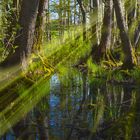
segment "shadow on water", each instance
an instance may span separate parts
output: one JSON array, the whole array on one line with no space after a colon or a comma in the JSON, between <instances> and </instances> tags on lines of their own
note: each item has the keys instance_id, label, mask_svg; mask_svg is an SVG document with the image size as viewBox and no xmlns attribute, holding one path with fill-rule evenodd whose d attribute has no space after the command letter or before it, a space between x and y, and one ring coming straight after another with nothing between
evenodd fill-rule
<instances>
[{"instance_id":1,"label":"shadow on water","mask_svg":"<svg viewBox=\"0 0 140 140\"><path fill-rule=\"evenodd\" d=\"M15 125L11 127L7 133L1 137L1 140L59 140L117 140L122 139L127 140L136 139L140 139L140 99L139 90L132 88L128 85L123 86L111 85L99 79L92 78L92 76L82 75L81 73L71 69L67 73L63 74L56 74L51 77L49 84L49 94L43 95L41 101L23 118L19 121Z\"/></svg>"}]
</instances>

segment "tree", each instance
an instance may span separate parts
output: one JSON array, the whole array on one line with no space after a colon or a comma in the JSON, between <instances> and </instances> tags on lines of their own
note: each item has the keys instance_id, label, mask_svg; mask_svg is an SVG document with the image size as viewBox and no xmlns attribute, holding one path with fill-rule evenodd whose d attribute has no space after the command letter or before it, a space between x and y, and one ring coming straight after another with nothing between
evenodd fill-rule
<instances>
[{"instance_id":1,"label":"tree","mask_svg":"<svg viewBox=\"0 0 140 140\"><path fill-rule=\"evenodd\" d=\"M86 14L86 9L82 0L77 0L78 3L82 14L82 18L83 30L83 40L87 39L86 38L86 33L87 35L86 30L86 17L87 19Z\"/></svg>"},{"instance_id":2,"label":"tree","mask_svg":"<svg viewBox=\"0 0 140 140\"><path fill-rule=\"evenodd\" d=\"M27 58L31 53L32 48L33 46L34 34L36 22L38 9L39 5L39 0L22 0L21 6L21 10L19 16L19 20L18 25L19 23L20 28L17 32L17 35L14 44L14 46L17 46L14 53L10 52L8 57L0 64L3 66L12 65L21 62L24 57Z\"/></svg>"},{"instance_id":3,"label":"tree","mask_svg":"<svg viewBox=\"0 0 140 140\"><path fill-rule=\"evenodd\" d=\"M74 25L76 25L76 19L77 7L76 2L78 1L74 0Z\"/></svg>"},{"instance_id":4,"label":"tree","mask_svg":"<svg viewBox=\"0 0 140 140\"><path fill-rule=\"evenodd\" d=\"M124 17L122 10L121 4L122 6L121 0L113 0L114 7L115 9L117 24L120 31L120 35L122 43L124 56L123 67L123 68L130 69L128 68L133 68L133 67L136 63L136 58L135 60L134 52L132 48L132 45L130 39L128 35L128 29L127 29Z\"/></svg>"},{"instance_id":5,"label":"tree","mask_svg":"<svg viewBox=\"0 0 140 140\"><path fill-rule=\"evenodd\" d=\"M96 61L100 61L105 55L106 58L107 54L107 49L110 49L111 41L111 37L112 21L112 0L105 0L104 15L102 29L101 40L99 45L97 49L96 60Z\"/></svg>"},{"instance_id":6,"label":"tree","mask_svg":"<svg viewBox=\"0 0 140 140\"><path fill-rule=\"evenodd\" d=\"M68 18L67 16L68 20L67 19L68 29L71 23L71 2L72 1L68 0L67 7L67 14Z\"/></svg>"},{"instance_id":7,"label":"tree","mask_svg":"<svg viewBox=\"0 0 140 140\"><path fill-rule=\"evenodd\" d=\"M50 21L50 5L49 0L46 5L46 23L45 28L46 26L46 34L47 42L51 41L51 34Z\"/></svg>"},{"instance_id":8,"label":"tree","mask_svg":"<svg viewBox=\"0 0 140 140\"><path fill-rule=\"evenodd\" d=\"M140 45L139 41L140 43L140 9L139 11L140 7L140 1L137 1L137 10L136 8L137 12L136 17L137 21L137 25L138 24L135 30L134 37L134 45L136 49L140 46L139 43Z\"/></svg>"},{"instance_id":9,"label":"tree","mask_svg":"<svg viewBox=\"0 0 140 140\"><path fill-rule=\"evenodd\" d=\"M39 3L39 5L37 17L35 31L35 36L34 47L35 51L38 50L40 50L42 44L43 38L44 26L44 22L45 10L47 10L48 0L40 0Z\"/></svg>"},{"instance_id":10,"label":"tree","mask_svg":"<svg viewBox=\"0 0 140 140\"><path fill-rule=\"evenodd\" d=\"M62 0L59 0L59 8L58 12L59 18L59 36L62 36L63 34L63 27L62 26L64 21L63 20L63 11L64 11L62 6L63 4L64 1L65 3L65 0L62 2Z\"/></svg>"},{"instance_id":11,"label":"tree","mask_svg":"<svg viewBox=\"0 0 140 140\"><path fill-rule=\"evenodd\" d=\"M139 47L140 37L140 22L139 24L135 31L134 38L134 45L136 49Z\"/></svg>"}]
</instances>

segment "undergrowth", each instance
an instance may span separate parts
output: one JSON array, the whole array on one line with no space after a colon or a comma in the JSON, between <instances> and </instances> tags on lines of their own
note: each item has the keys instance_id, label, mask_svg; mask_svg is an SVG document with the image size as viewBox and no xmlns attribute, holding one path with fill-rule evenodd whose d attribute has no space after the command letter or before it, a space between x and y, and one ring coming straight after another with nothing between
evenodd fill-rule
<instances>
[{"instance_id":1,"label":"undergrowth","mask_svg":"<svg viewBox=\"0 0 140 140\"><path fill-rule=\"evenodd\" d=\"M100 80L99 79L105 80L105 81L117 84L127 84L125 83L132 84L136 84L136 85L140 84L140 67L138 66L134 67L134 69L130 70L126 69L128 70L123 70L119 67L112 68L104 66L105 65L98 65L93 63L91 58L87 61L87 65L89 70L89 75L94 78L98 78L99 84L101 84ZM96 80L97 82L97 79Z\"/></svg>"}]
</instances>

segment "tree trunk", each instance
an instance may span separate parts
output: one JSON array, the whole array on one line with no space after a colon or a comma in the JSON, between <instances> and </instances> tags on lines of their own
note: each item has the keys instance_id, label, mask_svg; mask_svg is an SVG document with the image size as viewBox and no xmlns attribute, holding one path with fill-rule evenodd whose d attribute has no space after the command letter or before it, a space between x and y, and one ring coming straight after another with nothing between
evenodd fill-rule
<instances>
[{"instance_id":1,"label":"tree trunk","mask_svg":"<svg viewBox=\"0 0 140 140\"><path fill-rule=\"evenodd\" d=\"M69 29L71 22L71 2L72 1L68 0L67 7L67 17L68 15L67 19L68 29Z\"/></svg>"},{"instance_id":2,"label":"tree trunk","mask_svg":"<svg viewBox=\"0 0 140 140\"><path fill-rule=\"evenodd\" d=\"M93 47L96 43L97 45L98 40L97 35L97 24L98 24L96 20L98 18L94 16L98 14L99 3L98 0L91 0L90 3L91 11L90 22L91 26L91 30L92 38L91 36L92 45Z\"/></svg>"},{"instance_id":3,"label":"tree trunk","mask_svg":"<svg viewBox=\"0 0 140 140\"><path fill-rule=\"evenodd\" d=\"M131 7L130 11L128 11L127 17L128 23L128 27L132 27L131 26L133 22L136 18L136 14L137 10L136 11L137 7L137 2L136 0L134 4L134 1L130 1L130 4L132 8Z\"/></svg>"},{"instance_id":4,"label":"tree trunk","mask_svg":"<svg viewBox=\"0 0 140 140\"><path fill-rule=\"evenodd\" d=\"M40 50L43 40L43 35L44 29L43 31L44 23L45 10L48 10L46 9L48 4L47 5L48 1L49 0L40 0L39 5L37 17L35 31L35 38L34 47L34 51L36 51Z\"/></svg>"},{"instance_id":5,"label":"tree trunk","mask_svg":"<svg viewBox=\"0 0 140 140\"><path fill-rule=\"evenodd\" d=\"M58 13L59 17L59 36L61 37L63 34L62 23L63 25L63 19L62 18L63 12L62 5L63 7L62 0L59 0L59 6L60 8Z\"/></svg>"},{"instance_id":6,"label":"tree trunk","mask_svg":"<svg viewBox=\"0 0 140 140\"><path fill-rule=\"evenodd\" d=\"M136 27L134 35L134 45L136 49L140 46L140 42L139 44L140 40L140 1L138 1L137 4L137 19L138 27Z\"/></svg>"},{"instance_id":7,"label":"tree trunk","mask_svg":"<svg viewBox=\"0 0 140 140\"><path fill-rule=\"evenodd\" d=\"M140 45L139 46L140 38L140 23L135 31L134 38L134 44L136 50Z\"/></svg>"},{"instance_id":8,"label":"tree trunk","mask_svg":"<svg viewBox=\"0 0 140 140\"><path fill-rule=\"evenodd\" d=\"M23 57L27 58L30 55L33 45L34 36L35 26L37 15L38 8L39 4L39 0L22 0L21 11L20 10L19 21L20 29L17 33L17 38L15 40L15 46L17 46L16 50L15 48L15 53L13 53L11 52L4 62L2 62L1 66L7 66L11 65L16 64L22 61Z\"/></svg>"},{"instance_id":9,"label":"tree trunk","mask_svg":"<svg viewBox=\"0 0 140 140\"><path fill-rule=\"evenodd\" d=\"M51 32L50 19L50 13L49 9L50 5L48 0L46 11L46 32L47 42L50 42L51 40Z\"/></svg>"},{"instance_id":10,"label":"tree trunk","mask_svg":"<svg viewBox=\"0 0 140 140\"><path fill-rule=\"evenodd\" d=\"M82 0L77 0L78 3L81 11L82 13L82 17L83 31L83 40L86 40L87 35L85 34L87 34L86 31L86 10L83 4Z\"/></svg>"},{"instance_id":11,"label":"tree trunk","mask_svg":"<svg viewBox=\"0 0 140 140\"><path fill-rule=\"evenodd\" d=\"M92 60L95 61L95 57L96 53L95 55L97 49L98 43L98 19L97 21L98 17L97 14L98 16L99 4L99 0L90 0L90 6L91 10L90 8L91 13L90 17L91 31L91 45L92 49L91 53L92 57Z\"/></svg>"},{"instance_id":12,"label":"tree trunk","mask_svg":"<svg viewBox=\"0 0 140 140\"><path fill-rule=\"evenodd\" d=\"M77 11L76 0L74 0L74 25L76 25L76 17Z\"/></svg>"},{"instance_id":13,"label":"tree trunk","mask_svg":"<svg viewBox=\"0 0 140 140\"><path fill-rule=\"evenodd\" d=\"M134 61L136 61L133 51L132 47L131 42L128 36L128 32L125 21L122 10L121 5L121 0L113 0L113 2L115 10L117 22L118 27L120 31L120 35L122 43L124 56L123 67L123 68L128 69L133 68L133 66L134 66L136 62Z\"/></svg>"},{"instance_id":14,"label":"tree trunk","mask_svg":"<svg viewBox=\"0 0 140 140\"><path fill-rule=\"evenodd\" d=\"M107 48L110 48L111 42L111 37L112 21L112 0L105 0L104 15L102 29L101 40L97 50L97 54L95 54L96 56L96 61L99 62L103 57L104 56L105 56L107 52L106 53Z\"/></svg>"}]
</instances>

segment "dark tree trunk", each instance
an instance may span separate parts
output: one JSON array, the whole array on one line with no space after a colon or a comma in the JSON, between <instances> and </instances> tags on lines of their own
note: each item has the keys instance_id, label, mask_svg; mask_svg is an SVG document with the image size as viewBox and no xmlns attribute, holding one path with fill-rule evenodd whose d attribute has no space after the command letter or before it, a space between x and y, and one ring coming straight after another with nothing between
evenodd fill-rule
<instances>
[{"instance_id":1,"label":"dark tree trunk","mask_svg":"<svg viewBox=\"0 0 140 140\"><path fill-rule=\"evenodd\" d=\"M96 55L95 57L97 62L101 60L103 57L104 56L105 56L107 52L106 53L107 48L110 48L111 41L111 37L112 21L112 0L105 0L104 15L103 21L102 30L101 40L97 50L97 54L94 55Z\"/></svg>"},{"instance_id":2,"label":"dark tree trunk","mask_svg":"<svg viewBox=\"0 0 140 140\"><path fill-rule=\"evenodd\" d=\"M118 27L120 31L120 35L122 43L124 56L123 67L124 68L129 69L134 67L132 66L134 66L136 62L134 61L136 60L134 56L134 54L132 48L131 42L128 36L128 32L126 26L124 17L122 11L121 4L121 0L113 0L113 2L115 10L117 22Z\"/></svg>"},{"instance_id":3,"label":"dark tree trunk","mask_svg":"<svg viewBox=\"0 0 140 140\"><path fill-rule=\"evenodd\" d=\"M15 40L15 44L14 45L18 47L15 49L15 53L13 53L11 52L4 62L0 65L5 66L16 64L22 61L23 57L27 58L30 54L32 49L34 37L35 26L36 22L38 8L39 4L39 0L22 0L21 9L19 17L19 24L21 28L17 33L17 36Z\"/></svg>"}]
</instances>

